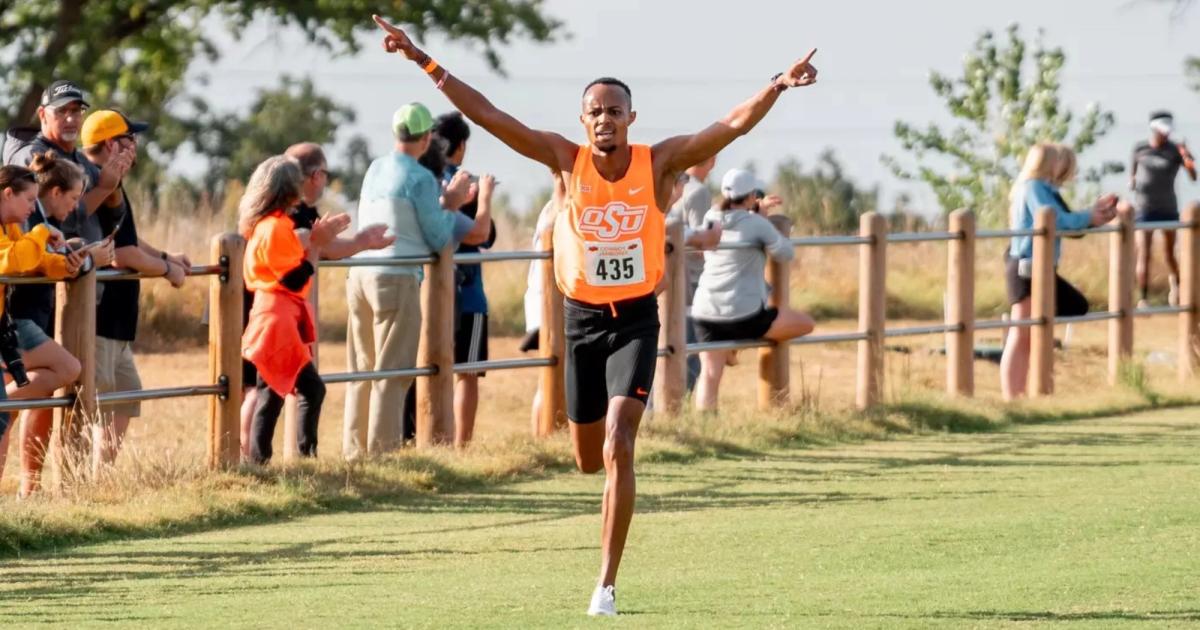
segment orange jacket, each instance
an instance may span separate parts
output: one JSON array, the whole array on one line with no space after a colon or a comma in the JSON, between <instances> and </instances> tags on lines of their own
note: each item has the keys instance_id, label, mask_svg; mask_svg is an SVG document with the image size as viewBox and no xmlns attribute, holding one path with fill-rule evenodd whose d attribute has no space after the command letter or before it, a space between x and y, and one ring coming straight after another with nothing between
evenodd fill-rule
<instances>
[{"instance_id":1,"label":"orange jacket","mask_svg":"<svg viewBox=\"0 0 1200 630\"><path fill-rule=\"evenodd\" d=\"M284 396L293 392L298 373L313 359L308 345L316 341L313 309L309 302L295 293L276 291L257 291L248 324L242 338L242 356L256 366L265 383L279 395Z\"/></svg>"}]
</instances>

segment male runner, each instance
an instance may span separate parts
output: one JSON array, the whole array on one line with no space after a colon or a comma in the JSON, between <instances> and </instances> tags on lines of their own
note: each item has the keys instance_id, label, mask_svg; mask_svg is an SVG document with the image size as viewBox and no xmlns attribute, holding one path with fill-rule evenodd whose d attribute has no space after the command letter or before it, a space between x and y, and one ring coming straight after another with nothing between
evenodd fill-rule
<instances>
[{"instance_id":1,"label":"male runner","mask_svg":"<svg viewBox=\"0 0 1200 630\"><path fill-rule=\"evenodd\" d=\"M522 155L548 166L556 182L556 197L565 200L553 230L555 278L565 297L567 411L577 467L585 474L606 469L602 509L602 560L599 580L588 609L588 615L616 615L614 585L635 502L634 442L653 378L659 324L654 290L663 276L665 253L664 217L676 177L688 167L703 162L752 129L765 116L785 89L815 84L818 71L809 63L816 50L767 82L761 90L722 119L697 134L671 137L653 146L628 144L627 131L636 118L628 86L614 78L597 79L584 88L581 119L589 140L582 147L553 132L535 131L496 107L472 87L457 79L413 43L403 31L375 15L374 21L385 31L384 48L391 53L399 52L424 70L459 111Z\"/></svg>"}]
</instances>

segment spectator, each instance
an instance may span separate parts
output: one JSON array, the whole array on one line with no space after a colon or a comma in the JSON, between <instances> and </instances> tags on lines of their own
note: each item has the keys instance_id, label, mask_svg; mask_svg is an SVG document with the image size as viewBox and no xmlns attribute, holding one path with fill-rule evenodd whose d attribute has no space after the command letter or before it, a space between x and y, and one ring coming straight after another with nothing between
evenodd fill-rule
<instances>
[{"instance_id":1,"label":"spectator","mask_svg":"<svg viewBox=\"0 0 1200 630\"><path fill-rule=\"evenodd\" d=\"M1178 201L1175 190L1175 181L1181 165L1193 181L1197 181L1197 172L1194 159L1183 142L1175 143L1168 139L1173 130L1173 117L1168 111L1158 111L1150 115L1151 136L1148 142L1141 142L1135 147L1132 158L1130 187L1135 193L1134 207L1136 222L1179 221ZM1147 305L1153 236L1154 231L1136 231L1137 277L1140 293L1139 308ZM1179 289L1179 267L1175 255L1175 230L1161 230L1164 246L1164 258L1169 270L1169 284L1168 303L1173 306L1178 305Z\"/></svg>"},{"instance_id":2,"label":"spectator","mask_svg":"<svg viewBox=\"0 0 1200 630\"><path fill-rule=\"evenodd\" d=\"M84 170L86 177L85 189L75 212L62 221L62 231L68 237L79 236L89 243L100 241L104 236L99 220L95 213L106 199L113 195L133 161L133 156L121 155L111 161L103 174L77 148L85 113L89 105L84 99L83 91L73 82L60 80L52 83L44 92L37 112L40 127L36 134L30 129L10 129L3 156L5 164L28 165L35 154L43 154L47 151L54 151L59 158L72 162ZM108 265L98 260L98 266Z\"/></svg>"},{"instance_id":3,"label":"spectator","mask_svg":"<svg viewBox=\"0 0 1200 630\"><path fill-rule=\"evenodd\" d=\"M61 232L44 221L23 232L22 227L35 214L65 216L73 210L83 189L83 172L68 162L58 160L54 151L33 158L34 171L18 166L0 166L0 221L4 229L0 237L0 275L40 272L50 278L63 279L91 269L93 263L87 252L82 250L65 255L48 251L48 247L61 248L66 246ZM0 398L25 399L44 397L76 380L80 370L79 362L45 334L41 327L33 321L16 317L11 308L12 298L7 296L0 304L0 325L14 332L19 353L29 380L25 386L19 386L14 378ZM52 415L26 411L22 427L22 474L20 494L26 496L36 490L52 422ZM9 413L0 413L0 473L4 468L8 447ZM15 367L9 363L6 367L12 373Z\"/></svg>"},{"instance_id":4,"label":"spectator","mask_svg":"<svg viewBox=\"0 0 1200 630\"><path fill-rule=\"evenodd\" d=\"M417 162L432 142L433 117L424 105L413 103L402 107L393 115L393 130L396 140L395 151L373 161L365 175L360 196L359 220L386 224L396 240L389 248L357 254L356 259L424 255L441 250L451 239L457 219L456 212L474 193L466 171L456 174L444 191L432 173ZM347 351L349 368L355 372L414 367L421 319L419 285L424 273L419 265L394 267L363 267L351 269L346 286L349 311ZM343 449L347 458L393 450L401 445L403 402L412 378L399 378L349 384L346 397Z\"/></svg>"},{"instance_id":5,"label":"spectator","mask_svg":"<svg viewBox=\"0 0 1200 630\"><path fill-rule=\"evenodd\" d=\"M681 198L671 206L667 220L684 221L685 231L685 239L689 239L693 232L706 231L705 216L713 208L713 197L706 180L715 166L716 155L701 163L693 166L685 171L686 179ZM687 290L686 295L686 305L690 311L699 279L705 263L705 253L697 251L686 253ZM688 356L687 391L692 392L701 369L699 357L693 354ZM686 324L686 343L696 343L695 321L689 313ZM719 242L720 234L709 234L701 236L710 238L712 242Z\"/></svg>"},{"instance_id":6,"label":"spectator","mask_svg":"<svg viewBox=\"0 0 1200 630\"><path fill-rule=\"evenodd\" d=\"M140 281L136 280L104 281L96 317L95 384L98 393L142 390L142 385L131 347L136 337L139 307ZM176 289L181 288L191 268L191 261L183 254L162 251L139 237L132 207L121 180L95 213L103 234L108 235L115 249L116 266L148 276L163 276ZM103 173L115 162L120 161L125 175L136 161L138 136L149 128L147 124L132 122L118 111L98 110L88 115L81 130L80 139L85 157ZM111 422L97 424L94 436L98 444L101 461L111 464L119 451L131 419L140 416L140 402L128 402L101 407L103 415L111 414Z\"/></svg>"},{"instance_id":7,"label":"spectator","mask_svg":"<svg viewBox=\"0 0 1200 630\"><path fill-rule=\"evenodd\" d=\"M315 325L312 306L307 300L319 252L350 224L350 218L344 214L316 219L311 230L295 228L288 215L301 200L303 177L297 162L285 156L274 156L259 165L251 177L239 208L239 230L248 238L244 268L246 286L256 294L248 325L243 337L243 356L257 367L257 402L251 428L250 461L259 465L271 459L274 429L286 395L295 392L299 399L298 450L303 457L315 457L317 453L319 416L325 393L325 386L312 361L310 346L315 340Z\"/></svg>"},{"instance_id":8,"label":"spectator","mask_svg":"<svg viewBox=\"0 0 1200 630\"><path fill-rule=\"evenodd\" d=\"M469 363L488 360L488 308L481 265L468 263L456 265L456 280L455 363ZM491 217L491 202L496 180L490 175L485 175L479 179L478 199L467 202L459 211L473 220L473 227L461 240L457 253L475 253L493 246L498 235ZM442 178L447 184L462 167L471 130L459 112L451 112L438 117L434 129L435 136L443 141L446 161ZM478 404L478 383L484 372L456 375L454 404L456 421L455 442L456 446L464 446L472 440Z\"/></svg>"},{"instance_id":9,"label":"spectator","mask_svg":"<svg viewBox=\"0 0 1200 630\"><path fill-rule=\"evenodd\" d=\"M304 142L291 145L284 154L297 162L303 177L301 188L301 200L289 215L295 229L312 229L320 215L316 206L324 195L329 179L328 165L322 146L311 142ZM386 235L387 225L375 224L364 227L351 237L338 236L320 250L320 258L324 260L336 260L352 256L362 251L387 247L396 239ZM241 411L241 457L247 461L250 456L251 425L257 401L257 370L250 361L243 360L243 380L244 396ZM253 303L254 294L247 289L243 301L243 330L248 322Z\"/></svg>"},{"instance_id":10,"label":"spectator","mask_svg":"<svg viewBox=\"0 0 1200 630\"><path fill-rule=\"evenodd\" d=\"M530 262L527 278L527 287L524 297L525 335L519 347L520 352L531 352L540 348L540 332L543 294L542 290L543 278L542 268L545 263L539 259ZM532 250L541 251L543 247L543 237L552 229L557 210L556 200L550 199L544 206L540 212L536 223L532 241ZM536 434L539 421L542 394L540 377L531 405L531 430Z\"/></svg>"},{"instance_id":11,"label":"spectator","mask_svg":"<svg viewBox=\"0 0 1200 630\"><path fill-rule=\"evenodd\" d=\"M756 179L747 170L733 169L723 176L721 190L723 197L720 207L709 212L705 220L722 226L721 243L751 243L759 246L751 249L719 250L705 253L705 262L691 311L696 321L697 336L700 343L765 338L778 343L811 333L815 323L808 314L794 310L789 306L767 307L768 292L764 277L767 257L780 261L790 261L794 255L791 243L763 216L754 211L757 203L754 194ZM699 410L716 410L718 403L718 388L727 359L727 350L701 352L701 375L697 385L696 405Z\"/></svg>"},{"instance_id":12,"label":"spectator","mask_svg":"<svg viewBox=\"0 0 1200 630\"><path fill-rule=\"evenodd\" d=\"M1099 198L1091 210L1073 212L1067 207L1058 189L1076 175L1075 153L1064 145L1041 143L1031 148L1026 157L1022 170L1011 191L1010 225L1012 229L1033 229L1035 212L1044 207L1053 207L1056 212L1056 230L1069 230L1101 225L1115 217L1116 195L1106 195ZM1006 280L1012 320L1023 320L1031 317L1031 303L1033 239L1027 236L1013 238L1006 252ZM1008 331L1001 359L1001 388L1006 401L1025 395L1029 363L1030 331L1023 326ZM1056 314L1060 316L1081 315L1088 311L1087 299L1075 288L1055 273ZM1061 251L1061 238L1057 238L1054 247L1054 259L1056 268Z\"/></svg>"}]
</instances>

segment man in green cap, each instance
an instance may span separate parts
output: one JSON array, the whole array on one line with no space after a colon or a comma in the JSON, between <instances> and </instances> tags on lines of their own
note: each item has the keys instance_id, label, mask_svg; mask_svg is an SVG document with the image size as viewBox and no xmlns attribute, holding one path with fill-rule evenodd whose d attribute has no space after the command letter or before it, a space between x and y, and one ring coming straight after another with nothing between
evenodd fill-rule
<instances>
[{"instance_id":1,"label":"man in green cap","mask_svg":"<svg viewBox=\"0 0 1200 630\"><path fill-rule=\"evenodd\" d=\"M469 230L472 222L456 211L476 195L468 173L461 171L443 188L435 175L417 162L431 144L435 120L424 104L412 103L398 109L393 116L394 150L372 161L363 180L357 217L359 225L384 224L396 240L391 246L354 255L359 259L421 256L440 251L458 233ZM353 267L347 281L348 327L348 366L351 371L415 368L421 318L419 285L423 277L421 266ZM347 459L394 450L402 445L402 412L405 395L414 380L410 377L349 384L345 404L343 450Z\"/></svg>"}]
</instances>

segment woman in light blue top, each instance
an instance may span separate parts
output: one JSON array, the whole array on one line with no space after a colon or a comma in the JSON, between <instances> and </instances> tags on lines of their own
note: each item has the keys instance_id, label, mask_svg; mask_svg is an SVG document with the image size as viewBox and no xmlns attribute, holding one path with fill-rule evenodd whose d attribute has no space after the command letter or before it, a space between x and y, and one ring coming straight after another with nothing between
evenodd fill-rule
<instances>
[{"instance_id":1,"label":"woman in light blue top","mask_svg":"<svg viewBox=\"0 0 1200 630\"><path fill-rule=\"evenodd\" d=\"M1011 193L1010 227L1014 229L1033 229L1035 212L1043 208L1053 208L1056 213L1056 230L1075 230L1108 223L1115 215L1117 196L1110 195L1101 196L1090 210L1073 212L1067 207L1058 188L1075 177L1076 161L1073 150L1063 145L1040 142L1029 150L1020 175L1014 183ZM1031 278L1033 247L1032 236L1013 237L1006 254L1006 280L1012 320L1022 320L1031 317ZM1001 388L1006 401L1025 395L1030 353L1030 330L1022 327L1009 329L1001 360ZM1056 273L1055 294L1057 316L1085 314L1088 308L1086 297ZM1061 238L1055 238L1054 259L1056 268L1061 252Z\"/></svg>"}]
</instances>

